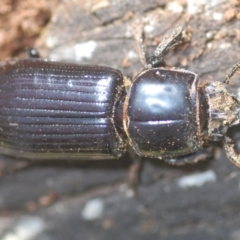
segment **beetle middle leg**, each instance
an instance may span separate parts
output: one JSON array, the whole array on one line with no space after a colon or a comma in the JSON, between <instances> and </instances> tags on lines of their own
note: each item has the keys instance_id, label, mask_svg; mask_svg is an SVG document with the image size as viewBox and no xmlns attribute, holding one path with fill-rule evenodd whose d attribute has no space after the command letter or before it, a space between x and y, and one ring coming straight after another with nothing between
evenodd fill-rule
<instances>
[{"instance_id":1,"label":"beetle middle leg","mask_svg":"<svg viewBox=\"0 0 240 240\"><path fill-rule=\"evenodd\" d=\"M131 160L132 158L132 163L129 170L128 177L128 184L129 188L133 191L133 194L136 194L137 190L137 188L141 180L141 174L143 167L145 161L144 160L141 156L137 155L130 145L128 147L128 152L130 156Z\"/></svg>"},{"instance_id":2,"label":"beetle middle leg","mask_svg":"<svg viewBox=\"0 0 240 240\"><path fill-rule=\"evenodd\" d=\"M164 161L168 163L169 164L179 166L181 166L187 164L194 164L200 161L204 161L213 157L213 147L208 147L199 150L195 153L180 157L178 157L175 159L168 159Z\"/></svg>"}]
</instances>

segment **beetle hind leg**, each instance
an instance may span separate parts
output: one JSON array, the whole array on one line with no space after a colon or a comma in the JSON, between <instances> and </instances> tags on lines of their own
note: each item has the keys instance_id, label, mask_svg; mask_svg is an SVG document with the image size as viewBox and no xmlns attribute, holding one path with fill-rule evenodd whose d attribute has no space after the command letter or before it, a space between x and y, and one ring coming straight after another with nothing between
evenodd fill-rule
<instances>
[{"instance_id":1,"label":"beetle hind leg","mask_svg":"<svg viewBox=\"0 0 240 240\"><path fill-rule=\"evenodd\" d=\"M240 154L238 154L234 148L234 144L233 140L228 137L225 137L224 146L224 148L226 152L226 154L229 160L238 167L240 168Z\"/></svg>"}]
</instances>

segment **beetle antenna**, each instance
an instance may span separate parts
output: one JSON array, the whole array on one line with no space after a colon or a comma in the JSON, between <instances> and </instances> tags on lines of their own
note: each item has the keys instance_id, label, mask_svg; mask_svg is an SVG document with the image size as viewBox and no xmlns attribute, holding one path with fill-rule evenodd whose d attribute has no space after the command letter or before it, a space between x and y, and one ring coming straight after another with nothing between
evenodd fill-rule
<instances>
[{"instance_id":1,"label":"beetle antenna","mask_svg":"<svg viewBox=\"0 0 240 240\"><path fill-rule=\"evenodd\" d=\"M239 68L240 70L240 63L237 63L237 64L233 66L230 72L226 77L223 82L223 83L228 84L229 84L230 79L238 72L240 71Z\"/></svg>"},{"instance_id":2,"label":"beetle antenna","mask_svg":"<svg viewBox=\"0 0 240 240\"><path fill-rule=\"evenodd\" d=\"M185 31L184 31L182 26L179 26L175 28L171 32L164 35L163 39L157 47L148 62L152 67L157 67L163 63L164 63L164 61L163 57L169 49L184 42L184 39L186 35Z\"/></svg>"}]
</instances>

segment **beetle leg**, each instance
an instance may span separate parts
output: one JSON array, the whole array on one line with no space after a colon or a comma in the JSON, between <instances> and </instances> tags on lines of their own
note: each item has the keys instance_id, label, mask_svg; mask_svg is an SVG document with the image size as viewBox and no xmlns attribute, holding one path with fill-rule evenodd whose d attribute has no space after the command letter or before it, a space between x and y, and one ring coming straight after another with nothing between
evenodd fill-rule
<instances>
[{"instance_id":1,"label":"beetle leg","mask_svg":"<svg viewBox=\"0 0 240 240\"><path fill-rule=\"evenodd\" d=\"M231 70L229 74L228 74L223 82L226 84L229 84L230 79L238 72L240 67L240 63L238 63L234 65Z\"/></svg>"},{"instance_id":2,"label":"beetle leg","mask_svg":"<svg viewBox=\"0 0 240 240\"><path fill-rule=\"evenodd\" d=\"M148 63L147 62L148 57L147 54L146 47L144 43L145 39L145 35L143 29L143 23L141 18L139 18L134 22L133 27L133 33L136 43L138 55L141 62L145 69L146 68L147 68Z\"/></svg>"},{"instance_id":3,"label":"beetle leg","mask_svg":"<svg viewBox=\"0 0 240 240\"><path fill-rule=\"evenodd\" d=\"M213 157L213 147L209 147L207 148L201 149L199 150L195 153L188 155L176 158L177 159L171 159L165 160L167 163L178 166L181 166L185 164L194 164L200 161L204 161L208 159Z\"/></svg>"},{"instance_id":4,"label":"beetle leg","mask_svg":"<svg viewBox=\"0 0 240 240\"><path fill-rule=\"evenodd\" d=\"M128 184L129 188L133 191L134 195L137 191L137 188L141 180L141 174L143 167L144 163L144 159L140 156L135 153L131 146L128 147L128 152L132 160L132 163L129 170L128 177Z\"/></svg>"},{"instance_id":5,"label":"beetle leg","mask_svg":"<svg viewBox=\"0 0 240 240\"><path fill-rule=\"evenodd\" d=\"M186 35L181 26L179 26L175 28L171 32L165 35L164 35L163 39L157 47L148 62L152 67L159 67L164 61L163 57L169 49L173 47L182 43L183 43L184 39Z\"/></svg>"},{"instance_id":6,"label":"beetle leg","mask_svg":"<svg viewBox=\"0 0 240 240\"><path fill-rule=\"evenodd\" d=\"M229 160L238 167L240 167L240 154L238 154L234 148L234 141L228 137L225 136L224 141L224 148L226 152L226 154ZM235 64L227 75L223 82L223 83L228 84L229 84L230 79L238 72L240 71L240 63L236 63L238 64ZM234 124L239 124L239 112L239 108L237 108L238 111L236 111L235 116L235 121L232 122L232 126ZM238 101L237 98L236 100ZM238 117L236 117L237 115Z\"/></svg>"},{"instance_id":7,"label":"beetle leg","mask_svg":"<svg viewBox=\"0 0 240 240\"><path fill-rule=\"evenodd\" d=\"M224 142L224 148L226 152L226 154L229 160L238 167L240 167L240 154L238 154L234 148L234 144L233 140L228 137L225 137Z\"/></svg>"}]
</instances>

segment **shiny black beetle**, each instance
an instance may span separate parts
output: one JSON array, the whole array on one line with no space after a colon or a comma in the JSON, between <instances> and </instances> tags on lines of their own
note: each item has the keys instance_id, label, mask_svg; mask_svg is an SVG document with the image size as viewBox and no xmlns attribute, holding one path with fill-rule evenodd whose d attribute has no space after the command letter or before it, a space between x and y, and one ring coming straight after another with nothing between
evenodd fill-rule
<instances>
[{"instance_id":1,"label":"shiny black beetle","mask_svg":"<svg viewBox=\"0 0 240 240\"><path fill-rule=\"evenodd\" d=\"M182 28L178 27L170 34L166 35L148 62L149 66L134 78L129 89L124 88L124 78L121 72L115 69L100 66L59 63L39 59L23 60L11 60L0 65L0 153L15 157L35 160L44 159L98 159L119 158L126 152L129 145L134 158L147 157L163 159L173 164L178 164L195 161L208 156L208 142L213 141L223 141L228 158L239 167L240 165L240 158L234 149L234 145L230 139L225 136L229 127L239 122L239 101L226 90L225 85L238 69L239 65L235 66L224 82L217 81L199 84L197 74L183 69L170 69L158 67L162 64L164 53L182 39L183 33Z\"/></svg>"}]
</instances>

